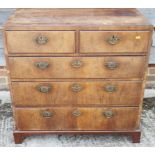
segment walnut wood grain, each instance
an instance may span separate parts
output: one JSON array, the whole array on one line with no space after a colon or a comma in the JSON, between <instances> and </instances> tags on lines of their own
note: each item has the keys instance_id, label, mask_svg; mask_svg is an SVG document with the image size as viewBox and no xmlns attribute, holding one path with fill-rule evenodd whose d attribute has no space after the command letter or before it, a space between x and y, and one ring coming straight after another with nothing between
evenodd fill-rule
<instances>
[{"instance_id":1,"label":"walnut wood grain","mask_svg":"<svg viewBox=\"0 0 155 155\"><path fill-rule=\"evenodd\" d=\"M91 8L93 9L17 9L13 15L10 18L6 24L5 27L6 30L73 30L77 29L84 30L149 30L153 30L153 27L148 21L138 10L134 9L119 9L102 9L97 9Z\"/></svg>"},{"instance_id":2,"label":"walnut wood grain","mask_svg":"<svg viewBox=\"0 0 155 155\"><path fill-rule=\"evenodd\" d=\"M122 52L122 54L125 52L147 52L147 48L150 35L150 32L148 31L81 31L80 34L80 52L83 53L91 53L114 52L112 53ZM108 43L108 39L113 36L119 38L119 41L115 43L117 44L112 44Z\"/></svg>"},{"instance_id":3,"label":"walnut wood grain","mask_svg":"<svg viewBox=\"0 0 155 155\"><path fill-rule=\"evenodd\" d=\"M134 130L138 129L139 123L137 119L139 112L138 108L134 108L130 107L126 108L89 108L91 107L83 108L66 108L61 108L28 108L24 109L20 108L15 110L17 125L17 129L20 130L117 130ZM54 112L54 114L52 117L48 118L43 117L41 114L43 111L47 111ZM112 112L116 114L111 118L106 118L103 114L103 112L107 111L109 110L114 111ZM81 113L81 115L76 117L76 116L71 115L74 110L79 110Z\"/></svg>"},{"instance_id":4,"label":"walnut wood grain","mask_svg":"<svg viewBox=\"0 0 155 155\"><path fill-rule=\"evenodd\" d=\"M9 75L9 81L12 99L12 104L15 121L16 130L14 132L15 143L21 143L25 137L35 134L41 134L54 133L63 134L67 133L76 134L90 134L116 133L129 134L132 138L132 142L140 142L140 133L139 128L143 96L146 79L147 67L153 27L138 10L134 9L17 9L13 15L9 19L5 25L3 33L4 39L5 54L7 62L7 67ZM108 44L106 40L109 35L120 37L120 41L114 45ZM105 92L102 86L106 86L111 84L118 88L113 93ZM49 67L42 66L42 70L34 64L39 61L44 61L49 63ZM116 62L117 66L112 69L108 69L104 66L109 61ZM36 45L36 36L43 35L41 43ZM45 110L50 111L55 113L44 112L44 116L51 116L51 118L42 117L41 112ZM81 92L79 86L74 87L75 92L70 90L75 83L81 85ZM71 65L74 60L82 61L82 64L79 68L79 62L73 65ZM47 85L41 89L42 93L38 87L40 85ZM46 89L49 84L53 85L50 89ZM45 40L48 36L48 42L44 45ZM105 114L109 117L111 114L111 118L105 118ZM112 86L110 90L115 90ZM44 93L49 90L49 93Z\"/></svg>"},{"instance_id":5,"label":"walnut wood grain","mask_svg":"<svg viewBox=\"0 0 155 155\"><path fill-rule=\"evenodd\" d=\"M9 57L9 62L11 69L10 68L11 73L10 74L11 78L64 78L142 78L144 73L143 67L145 63L145 56L130 56L110 57L106 56L108 57ZM35 64L37 62L45 62L49 63L49 67L43 70L36 67ZM110 69L104 66L107 63L112 61L117 63L118 67L114 69ZM72 66L72 62L77 61L75 60L80 60L82 64L81 66L77 68Z\"/></svg>"},{"instance_id":6,"label":"walnut wood grain","mask_svg":"<svg viewBox=\"0 0 155 155\"><path fill-rule=\"evenodd\" d=\"M6 34L7 39L8 51L10 53L74 53L75 51L75 32L73 31L7 31ZM41 36L48 38L47 43L41 45L36 42L37 37L38 37Z\"/></svg>"},{"instance_id":7,"label":"walnut wood grain","mask_svg":"<svg viewBox=\"0 0 155 155\"><path fill-rule=\"evenodd\" d=\"M120 105L127 106L139 106L141 100L142 82L140 81L135 82L133 81L110 81L103 80L105 81L94 81L78 82L74 81L70 82L12 82L12 86L13 100L15 105L19 107L24 106L36 107L37 106L53 106L60 105L58 106L65 105L69 106L73 105L77 106L82 105L97 105L104 106L102 105L110 106L114 105L116 106ZM45 93L39 91L38 88L40 86L51 86L51 90L49 92ZM76 92L73 91L72 88L74 84L78 84L81 88L81 90ZM113 86L117 89L113 92L108 92L105 88L108 86ZM33 94L33 97L30 95Z\"/></svg>"}]
</instances>

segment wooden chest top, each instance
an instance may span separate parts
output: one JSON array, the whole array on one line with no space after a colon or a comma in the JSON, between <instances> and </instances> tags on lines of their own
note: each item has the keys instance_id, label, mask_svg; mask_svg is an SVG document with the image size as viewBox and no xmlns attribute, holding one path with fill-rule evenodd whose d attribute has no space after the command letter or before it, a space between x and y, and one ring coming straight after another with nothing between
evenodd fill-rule
<instances>
[{"instance_id":1,"label":"wooden chest top","mask_svg":"<svg viewBox=\"0 0 155 155\"><path fill-rule=\"evenodd\" d=\"M143 16L138 10L134 9L17 9L13 15L10 18L6 24L5 27L6 30L62 30L60 29L67 30L73 30L77 29L84 30L120 30L118 29L125 30L144 30L153 29L153 27Z\"/></svg>"}]
</instances>

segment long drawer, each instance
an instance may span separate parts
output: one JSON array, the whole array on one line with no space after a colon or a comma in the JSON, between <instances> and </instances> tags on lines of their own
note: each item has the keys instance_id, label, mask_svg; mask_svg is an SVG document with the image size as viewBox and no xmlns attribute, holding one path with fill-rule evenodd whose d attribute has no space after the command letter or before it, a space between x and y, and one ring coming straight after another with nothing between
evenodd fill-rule
<instances>
[{"instance_id":1,"label":"long drawer","mask_svg":"<svg viewBox=\"0 0 155 155\"><path fill-rule=\"evenodd\" d=\"M139 52L138 53L146 52L148 47L148 43L150 36L150 32L148 31L81 31L80 34L80 52L83 53L122 53L122 54L126 52L131 53Z\"/></svg>"},{"instance_id":2,"label":"long drawer","mask_svg":"<svg viewBox=\"0 0 155 155\"><path fill-rule=\"evenodd\" d=\"M9 53L21 53L19 54L27 53L31 53L35 54L40 53L38 54L53 53L74 53L75 51L75 32L73 31L8 31L6 32L7 42L7 48Z\"/></svg>"},{"instance_id":3,"label":"long drawer","mask_svg":"<svg viewBox=\"0 0 155 155\"><path fill-rule=\"evenodd\" d=\"M10 71L11 78L142 78L144 74L145 61L146 57L144 56L115 56L111 57L107 56L108 57L9 57Z\"/></svg>"},{"instance_id":4,"label":"long drawer","mask_svg":"<svg viewBox=\"0 0 155 155\"><path fill-rule=\"evenodd\" d=\"M32 107L39 106L47 106L68 105L68 106L75 105L105 105L109 106L113 105L134 106L139 106L140 102L141 102L142 88L142 82L140 81L112 81L108 80L100 81L92 81L88 80L90 81L84 81L58 82L12 82L12 92L14 104L17 106L28 106Z\"/></svg>"},{"instance_id":5,"label":"long drawer","mask_svg":"<svg viewBox=\"0 0 155 155\"><path fill-rule=\"evenodd\" d=\"M139 109L130 107L126 108L123 107L119 108L88 108L90 107L84 108L65 108L60 108L23 108L15 109L15 115L17 126L17 130L134 130L138 128L139 124L138 118L139 116Z\"/></svg>"}]
</instances>

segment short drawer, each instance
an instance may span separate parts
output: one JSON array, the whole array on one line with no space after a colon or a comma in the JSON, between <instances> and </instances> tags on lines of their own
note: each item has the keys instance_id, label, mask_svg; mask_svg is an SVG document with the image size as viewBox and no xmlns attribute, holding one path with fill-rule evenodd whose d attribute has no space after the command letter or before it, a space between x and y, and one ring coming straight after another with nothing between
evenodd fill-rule
<instances>
[{"instance_id":1,"label":"short drawer","mask_svg":"<svg viewBox=\"0 0 155 155\"><path fill-rule=\"evenodd\" d=\"M64 78L142 78L144 74L145 63L146 57L144 56L115 56L113 57L60 57L9 57L10 72L11 78Z\"/></svg>"},{"instance_id":2,"label":"short drawer","mask_svg":"<svg viewBox=\"0 0 155 155\"><path fill-rule=\"evenodd\" d=\"M44 106L67 105L105 105L109 106L114 105L133 106L137 106L141 103L142 87L142 82L140 81L112 81L108 80L100 81L94 81L88 80L90 81L85 81L59 82L12 82L12 93L14 104L17 106L28 106L32 107L39 106Z\"/></svg>"},{"instance_id":3,"label":"short drawer","mask_svg":"<svg viewBox=\"0 0 155 155\"><path fill-rule=\"evenodd\" d=\"M80 34L80 52L83 53L104 53L102 52L109 53L123 53L128 52L132 53L139 52L147 52L148 48L148 42L150 39L150 32L148 31L81 31Z\"/></svg>"},{"instance_id":4,"label":"short drawer","mask_svg":"<svg viewBox=\"0 0 155 155\"><path fill-rule=\"evenodd\" d=\"M45 53L74 53L75 51L75 32L73 31L8 31L6 32L7 42L7 48L9 53L31 53L35 54L40 53L38 54Z\"/></svg>"},{"instance_id":5,"label":"short drawer","mask_svg":"<svg viewBox=\"0 0 155 155\"><path fill-rule=\"evenodd\" d=\"M138 122L139 114L139 109L137 108L130 107L126 108L122 107L118 108L88 108L90 107L84 108L66 108L62 107L62 108L25 108L15 109L15 116L17 124L17 130L133 130L138 129L139 125L139 120Z\"/></svg>"}]
</instances>

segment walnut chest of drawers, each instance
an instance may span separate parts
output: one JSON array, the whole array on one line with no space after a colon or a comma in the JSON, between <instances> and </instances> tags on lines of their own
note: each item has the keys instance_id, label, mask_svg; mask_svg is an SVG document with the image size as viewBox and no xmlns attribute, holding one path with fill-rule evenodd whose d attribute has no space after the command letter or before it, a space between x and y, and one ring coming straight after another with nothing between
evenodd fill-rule
<instances>
[{"instance_id":1,"label":"walnut chest of drawers","mask_svg":"<svg viewBox=\"0 0 155 155\"><path fill-rule=\"evenodd\" d=\"M95 134L118 133L131 135L133 142L140 142L140 118L142 107L142 103L147 71L148 59L153 27L136 9L17 9L13 15L8 20L4 27L4 38L5 52L9 74L10 87L12 99L15 124L14 137L16 143L21 143L24 137L36 134L48 134L53 133L62 134L66 133L75 134Z\"/></svg>"}]
</instances>

